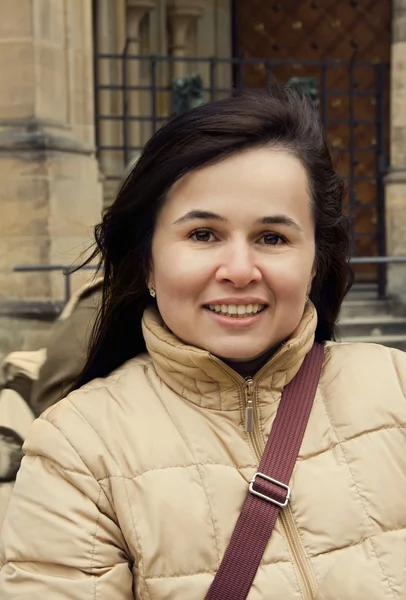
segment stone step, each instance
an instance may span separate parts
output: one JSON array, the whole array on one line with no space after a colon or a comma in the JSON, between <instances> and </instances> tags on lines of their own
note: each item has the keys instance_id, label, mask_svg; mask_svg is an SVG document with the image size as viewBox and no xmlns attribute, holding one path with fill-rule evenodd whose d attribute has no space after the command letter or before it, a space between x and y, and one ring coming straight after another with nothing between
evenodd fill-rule
<instances>
[{"instance_id":1,"label":"stone step","mask_svg":"<svg viewBox=\"0 0 406 600\"><path fill-rule=\"evenodd\" d=\"M372 301L377 300L378 294L377 287L373 285L367 286L369 285L356 286L356 285L351 288L350 292L346 295L346 300L359 300Z\"/></svg>"},{"instance_id":2,"label":"stone step","mask_svg":"<svg viewBox=\"0 0 406 600\"><path fill-rule=\"evenodd\" d=\"M341 311L341 318L348 318L362 316L391 314L391 307L388 300L378 298L378 290L377 285L373 283L369 284L362 284L356 283L347 295L343 303Z\"/></svg>"},{"instance_id":3,"label":"stone step","mask_svg":"<svg viewBox=\"0 0 406 600\"><path fill-rule=\"evenodd\" d=\"M370 336L401 335L406 335L406 317L394 316L387 314L378 314L376 315L364 315L341 318L338 323L338 330L343 338L358 336Z\"/></svg>"},{"instance_id":4,"label":"stone step","mask_svg":"<svg viewBox=\"0 0 406 600\"><path fill-rule=\"evenodd\" d=\"M379 300L375 298L373 299L352 299L352 298L345 300L342 306L340 315L341 319L353 318L357 317L366 316L385 315L390 314L390 303L386 300Z\"/></svg>"},{"instance_id":5,"label":"stone step","mask_svg":"<svg viewBox=\"0 0 406 600\"><path fill-rule=\"evenodd\" d=\"M338 324L339 340L346 342L376 343L406 351L406 316L396 316L389 301L378 299L377 294L377 286L373 284L356 284L346 297L341 310Z\"/></svg>"},{"instance_id":6,"label":"stone step","mask_svg":"<svg viewBox=\"0 0 406 600\"><path fill-rule=\"evenodd\" d=\"M346 341L354 343L360 342L365 343L374 343L406 351L406 334L401 334L397 335L384 335L376 336L368 335L352 336L345 338L347 339L342 338L341 341Z\"/></svg>"}]
</instances>

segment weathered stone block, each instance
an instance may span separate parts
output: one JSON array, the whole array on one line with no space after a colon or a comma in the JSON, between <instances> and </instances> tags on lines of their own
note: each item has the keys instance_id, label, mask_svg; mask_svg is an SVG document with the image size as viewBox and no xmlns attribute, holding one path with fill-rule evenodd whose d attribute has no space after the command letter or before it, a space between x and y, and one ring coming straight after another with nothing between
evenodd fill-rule
<instances>
[{"instance_id":1,"label":"weathered stone block","mask_svg":"<svg viewBox=\"0 0 406 600\"><path fill-rule=\"evenodd\" d=\"M29 37L33 35L34 26L32 16L32 0L9 0L1 0L1 7L0 30L0 39L9 39Z\"/></svg>"},{"instance_id":2,"label":"weathered stone block","mask_svg":"<svg viewBox=\"0 0 406 600\"><path fill-rule=\"evenodd\" d=\"M66 66L63 47L55 45L38 44L36 47L36 68L37 74L36 97L36 113L39 118L46 118L61 122L67 122L68 99L66 87Z\"/></svg>"},{"instance_id":3,"label":"weathered stone block","mask_svg":"<svg viewBox=\"0 0 406 600\"><path fill-rule=\"evenodd\" d=\"M390 256L406 256L406 171L399 170L394 172L393 169L386 179L386 218L387 240L387 254ZM388 295L397 302L406 305L406 262L398 264L389 264L387 271L387 283Z\"/></svg>"},{"instance_id":4,"label":"weathered stone block","mask_svg":"<svg viewBox=\"0 0 406 600\"><path fill-rule=\"evenodd\" d=\"M31 41L9 40L4 41L0 39L0 71L1 75L0 98L0 119L15 119L32 115L34 110L34 100L36 95L35 86L35 71L33 59L33 45Z\"/></svg>"},{"instance_id":5,"label":"weathered stone block","mask_svg":"<svg viewBox=\"0 0 406 600\"><path fill-rule=\"evenodd\" d=\"M30 153L33 164L19 157L25 153L0 160L0 173L3 183L0 189L0 204L3 210L3 217L0 221L0 298L63 298L63 282L60 273L13 273L13 267L21 265L62 264L67 266L77 263L82 253L91 245L94 225L100 220L102 208L102 193L97 162L92 155L51 151L46 154L48 160L43 160L43 152L39 153L35 162L35 153ZM91 276L88 272L73 279L73 290ZM40 171L43 176L36 176Z\"/></svg>"},{"instance_id":6,"label":"weathered stone block","mask_svg":"<svg viewBox=\"0 0 406 600\"><path fill-rule=\"evenodd\" d=\"M38 160L38 152L18 152L10 153L2 152L0 155L0 166L3 179L11 179L11 180L23 178L34 179L46 176L48 172L46 161ZM4 133L6 136L10 129L5 127L0 127L0 139ZM27 128L31 125L27 122Z\"/></svg>"},{"instance_id":7,"label":"weathered stone block","mask_svg":"<svg viewBox=\"0 0 406 600\"><path fill-rule=\"evenodd\" d=\"M49 297L50 291L47 274L38 273L14 273L13 268L19 265L35 265L47 263L49 252L49 237L33 236L18 237L14 236L6 237L1 235L0 240L0 299L16 299L20 298L33 299L41 299Z\"/></svg>"},{"instance_id":8,"label":"weathered stone block","mask_svg":"<svg viewBox=\"0 0 406 600\"><path fill-rule=\"evenodd\" d=\"M64 24L64 2L52 0L35 0L31 3L33 6L33 17L35 28L35 39L50 42L56 44L61 44L63 41L65 33Z\"/></svg>"},{"instance_id":9,"label":"weathered stone block","mask_svg":"<svg viewBox=\"0 0 406 600\"><path fill-rule=\"evenodd\" d=\"M2 178L2 184L0 187L0 204L1 208L0 231L0 235L4 240L11 237L44 236L48 236L48 205L47 201L49 196L49 181L44 178L34 178L30 179L27 177L11 179ZM0 160L0 172L2 171Z\"/></svg>"}]
</instances>

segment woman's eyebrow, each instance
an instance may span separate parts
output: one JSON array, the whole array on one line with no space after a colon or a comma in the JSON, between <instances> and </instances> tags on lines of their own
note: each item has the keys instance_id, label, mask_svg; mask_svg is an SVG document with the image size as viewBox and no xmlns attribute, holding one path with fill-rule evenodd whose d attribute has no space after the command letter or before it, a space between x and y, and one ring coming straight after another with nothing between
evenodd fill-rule
<instances>
[{"instance_id":1,"label":"woman's eyebrow","mask_svg":"<svg viewBox=\"0 0 406 600\"><path fill-rule=\"evenodd\" d=\"M192 220L199 220L197 219L204 220L202 219L209 220L214 220L224 222L228 221L226 218L214 213L208 211L198 210L192 210L176 220L173 224L177 224Z\"/></svg>"},{"instance_id":2,"label":"woman's eyebrow","mask_svg":"<svg viewBox=\"0 0 406 600\"><path fill-rule=\"evenodd\" d=\"M268 224L275 225L275 224L288 226L293 227L298 230L302 232L302 229L298 223L290 217L283 215L275 215L273 216L266 216L261 218L257 220L257 223L264 224Z\"/></svg>"},{"instance_id":3,"label":"woman's eyebrow","mask_svg":"<svg viewBox=\"0 0 406 600\"><path fill-rule=\"evenodd\" d=\"M195 209L195 210L190 211L178 219L173 223L174 225L193 220L213 220L223 222L227 222L227 219L213 212ZM259 219L256 222L260 224L273 225L284 225L289 227L293 227L302 232L302 229L298 223L291 218L285 215L276 215L272 216L266 216Z\"/></svg>"}]
</instances>

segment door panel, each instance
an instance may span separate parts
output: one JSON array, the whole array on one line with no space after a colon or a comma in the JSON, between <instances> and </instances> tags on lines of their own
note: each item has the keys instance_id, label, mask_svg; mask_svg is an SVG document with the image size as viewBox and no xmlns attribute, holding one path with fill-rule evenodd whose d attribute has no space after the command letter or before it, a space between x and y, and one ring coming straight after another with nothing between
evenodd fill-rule
<instances>
[{"instance_id":1,"label":"door panel","mask_svg":"<svg viewBox=\"0 0 406 600\"><path fill-rule=\"evenodd\" d=\"M320 106L334 160L338 170L349 178L350 188L345 211L354 219L352 223L354 254L358 256L375 256L383 249L378 239L384 230L384 223L378 223L378 202L383 202L381 181L384 174L379 164L384 165L388 150L389 100L389 69L380 63L389 63L390 51L391 2L387 0L319 0L271 2L262 0L235 0L235 21L236 27L234 45L240 58L270 58L270 64L244 65L241 70L242 86L255 88L264 87L272 78L285 82L294 77L316 77L320 92ZM377 278L377 267L369 264L356 267L357 278L372 280ZM334 61L351 61L353 66L334 64ZM302 64L304 60L320 61L317 65ZM273 64L272 60L290 61L280 65ZM333 63L323 67L321 60Z\"/></svg>"}]
</instances>

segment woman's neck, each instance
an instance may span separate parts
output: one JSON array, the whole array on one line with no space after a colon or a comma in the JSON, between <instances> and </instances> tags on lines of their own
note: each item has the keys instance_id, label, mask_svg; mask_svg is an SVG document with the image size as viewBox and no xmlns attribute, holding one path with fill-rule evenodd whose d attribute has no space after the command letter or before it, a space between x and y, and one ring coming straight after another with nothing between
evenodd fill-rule
<instances>
[{"instance_id":1,"label":"woman's neck","mask_svg":"<svg viewBox=\"0 0 406 600\"><path fill-rule=\"evenodd\" d=\"M221 360L229 366L240 375L245 378L253 377L268 361L275 353L279 349L280 345L279 345L266 351L262 354L256 358L244 361L235 360L231 359L226 359L222 358Z\"/></svg>"}]
</instances>

